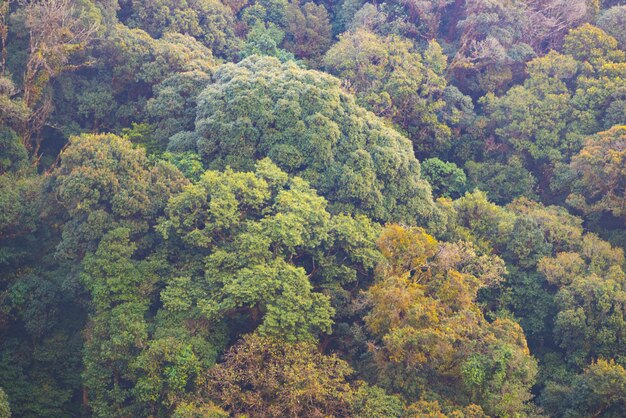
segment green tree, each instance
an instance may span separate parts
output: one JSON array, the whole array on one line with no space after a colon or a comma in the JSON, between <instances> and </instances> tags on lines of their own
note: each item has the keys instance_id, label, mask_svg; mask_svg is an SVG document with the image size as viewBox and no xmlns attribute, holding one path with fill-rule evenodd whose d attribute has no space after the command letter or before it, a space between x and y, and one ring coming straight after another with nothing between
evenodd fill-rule
<instances>
[{"instance_id":1,"label":"green tree","mask_svg":"<svg viewBox=\"0 0 626 418\"><path fill-rule=\"evenodd\" d=\"M218 0L177 1L165 0L141 0L143 1L123 2L123 9L128 17L124 22L133 28L139 28L144 30L154 37L159 38L169 32L187 34L198 40L208 47L217 55L225 57L235 57L240 39L236 37L233 31L234 25L234 17L231 9Z\"/></svg>"},{"instance_id":2,"label":"green tree","mask_svg":"<svg viewBox=\"0 0 626 418\"><path fill-rule=\"evenodd\" d=\"M608 62L624 62L626 59L626 54L617 48L617 40L600 29L590 24L585 24L573 30L565 37L563 48L564 53L572 56L582 67L582 72L589 73L600 68Z\"/></svg>"},{"instance_id":3,"label":"green tree","mask_svg":"<svg viewBox=\"0 0 626 418\"><path fill-rule=\"evenodd\" d=\"M625 27L626 23L626 6L614 6L602 12L597 21L598 27L602 29L617 40L619 45L622 50L626 47L626 31Z\"/></svg>"},{"instance_id":4,"label":"green tree","mask_svg":"<svg viewBox=\"0 0 626 418\"><path fill-rule=\"evenodd\" d=\"M600 357L607 358L618 358L625 355L622 348L625 335L626 320L623 308L625 295L623 287L626 277L623 270L624 255L622 249L615 249L592 234L588 234L583 238L579 253L560 253L554 258L542 259L538 268L549 282L558 286L559 290L554 299L559 310L555 320L555 337L565 353L567 361L581 368L592 359Z\"/></svg>"},{"instance_id":5,"label":"green tree","mask_svg":"<svg viewBox=\"0 0 626 418\"><path fill-rule=\"evenodd\" d=\"M419 164L413 155L412 148L408 140L388 127L379 119L355 104L353 98L342 92L337 79L317 72L304 70L291 63L280 64L278 60L268 57L251 57L235 65L231 64L221 67L214 76L215 82L200 95L195 133L177 136L170 141L170 151L197 150L210 167L220 169L230 166L236 169L250 169L256 160L268 156L280 167L291 174L300 175L332 203L332 212L364 213L378 220L401 220L408 223L425 223L437 216L429 186L420 176Z\"/></svg>"},{"instance_id":6,"label":"green tree","mask_svg":"<svg viewBox=\"0 0 626 418\"><path fill-rule=\"evenodd\" d=\"M171 312L183 312L189 317L202 317L214 323L226 318L245 315L249 326L258 327L258 333L288 340L309 340L320 334L330 333L334 312L329 295L342 294L341 285L356 281L358 272L372 268L378 256L372 245L378 230L365 217L331 216L326 210L326 201L312 190L307 183L298 178L290 179L268 160L261 160L254 173L244 173L207 171L196 184L187 186L183 192L171 198L166 209L167 216L158 228L171 242L185 245L203 267L199 276L197 262L190 260L181 266L180 276L171 278L161 295L165 309Z\"/></svg>"},{"instance_id":7,"label":"green tree","mask_svg":"<svg viewBox=\"0 0 626 418\"><path fill-rule=\"evenodd\" d=\"M83 376L89 397L88 405L93 415L98 417L113 416L120 416L139 413L136 403L131 402L133 377L129 372L129 363L140 351L148 339L148 325L145 319L156 278L154 267L146 263L138 263L131 259L137 247L130 242L130 231L126 228L116 228L104 235L95 253L85 258L83 280L92 297L93 309L86 330L89 336L85 341L84 366Z\"/></svg>"},{"instance_id":8,"label":"green tree","mask_svg":"<svg viewBox=\"0 0 626 418\"><path fill-rule=\"evenodd\" d=\"M28 153L22 142L15 132L12 129L4 127L0 127L0 175L10 172L16 173L22 171L27 168L29 164Z\"/></svg>"},{"instance_id":9,"label":"green tree","mask_svg":"<svg viewBox=\"0 0 626 418\"><path fill-rule=\"evenodd\" d=\"M2 74L0 77L0 124L7 129L19 130L28 119L29 115L29 111L24 101L17 96L17 90L10 76Z\"/></svg>"},{"instance_id":10,"label":"green tree","mask_svg":"<svg viewBox=\"0 0 626 418\"><path fill-rule=\"evenodd\" d=\"M78 68L86 63L81 61L80 52L84 50L99 29L101 17L99 11L91 1L45 0L36 2L27 2L17 12L23 20L24 29L28 34L28 58L25 65L23 81L23 101L30 110L28 119L21 129L22 140L27 148L33 147L36 155L43 139L41 133L54 106L50 87L51 82L62 73ZM79 57L77 62L70 61L77 56Z\"/></svg>"},{"instance_id":11,"label":"green tree","mask_svg":"<svg viewBox=\"0 0 626 418\"><path fill-rule=\"evenodd\" d=\"M11 412L8 399L5 392L0 387L0 418L10 418L11 416Z\"/></svg>"},{"instance_id":12,"label":"green tree","mask_svg":"<svg viewBox=\"0 0 626 418\"><path fill-rule=\"evenodd\" d=\"M327 51L331 44L332 40L332 30L329 19L328 13L323 4L317 4L309 1L302 5L295 1L288 4L285 16L286 22L286 37L284 43L285 49L293 53L296 57L305 61L314 67L319 65L323 54Z\"/></svg>"},{"instance_id":13,"label":"green tree","mask_svg":"<svg viewBox=\"0 0 626 418\"><path fill-rule=\"evenodd\" d=\"M254 55L264 55L276 57L282 62L290 60L295 60L295 55L280 48L286 34L275 25L271 23L257 23L251 28L246 37L246 42L243 47L241 53L241 57L244 58Z\"/></svg>"},{"instance_id":14,"label":"green tree","mask_svg":"<svg viewBox=\"0 0 626 418\"><path fill-rule=\"evenodd\" d=\"M416 153L420 156L447 150L450 146L451 128L459 121L458 116L445 111L445 93L447 84L444 75L446 68L446 58L443 54L440 46L434 41L430 43L426 51L420 53L409 40L396 36L381 37L364 29L360 28L343 34L340 39L328 52L325 57L325 64L327 69L342 80L346 87L355 92L360 103L380 116L387 116L406 132L413 142Z\"/></svg>"},{"instance_id":15,"label":"green tree","mask_svg":"<svg viewBox=\"0 0 626 418\"><path fill-rule=\"evenodd\" d=\"M585 417L589 416L606 417L619 417L626 405L626 372L622 366L611 360L598 359L589 365L584 372L575 376L573 380L561 385L552 384L548 386L545 401L547 411L557 416Z\"/></svg>"},{"instance_id":16,"label":"green tree","mask_svg":"<svg viewBox=\"0 0 626 418\"><path fill-rule=\"evenodd\" d=\"M509 147L526 159L526 166L532 168L532 162L556 162L565 160L579 149L579 141L569 132L569 125L572 119L571 95L565 82L576 74L576 61L570 57L551 52L550 54L532 61L528 64L529 77L523 85L514 87L501 97L489 94L481 99L497 142Z\"/></svg>"},{"instance_id":17,"label":"green tree","mask_svg":"<svg viewBox=\"0 0 626 418\"><path fill-rule=\"evenodd\" d=\"M397 418L404 417L404 404L400 397L396 395L387 395L383 389L375 386L370 386L363 384L354 391L352 399L352 408L354 416L361 418Z\"/></svg>"},{"instance_id":18,"label":"green tree","mask_svg":"<svg viewBox=\"0 0 626 418\"><path fill-rule=\"evenodd\" d=\"M437 158L426 159L422 164L422 173L424 177L431 185L435 196L454 197L459 197L465 192L467 178L464 171L456 166L456 164L449 162L445 162Z\"/></svg>"},{"instance_id":19,"label":"green tree","mask_svg":"<svg viewBox=\"0 0 626 418\"><path fill-rule=\"evenodd\" d=\"M197 96L211 81L210 75L202 71L194 70L174 74L157 84L153 90L153 97L148 100L146 110L150 121L155 129L155 139L161 149L165 149L170 137L178 132L193 130L195 121L197 101Z\"/></svg>"},{"instance_id":20,"label":"green tree","mask_svg":"<svg viewBox=\"0 0 626 418\"><path fill-rule=\"evenodd\" d=\"M133 123L154 123L158 140L165 140L181 126L193 125L195 100L198 92L194 90L208 78L215 63L211 50L190 36L176 33L166 33L162 38L154 39L141 29L130 29L120 23L109 29L106 38L92 45L87 51L97 64L92 69L79 71L67 76L61 76L55 92L55 111L53 115L54 122L63 127L62 133L68 136L84 131L95 132L120 132L124 128L130 128ZM172 106L167 111L164 106Z\"/></svg>"},{"instance_id":21,"label":"green tree","mask_svg":"<svg viewBox=\"0 0 626 418\"><path fill-rule=\"evenodd\" d=\"M521 157L513 156L506 163L494 162L493 161L483 162L468 161L465 166L467 172L468 184L468 189L477 188L486 192L491 200L495 203L502 205L508 203L514 198L522 196L529 198L536 198L535 190L537 183L535 176L524 167Z\"/></svg>"},{"instance_id":22,"label":"green tree","mask_svg":"<svg viewBox=\"0 0 626 418\"><path fill-rule=\"evenodd\" d=\"M150 232L150 226L156 224L156 217L161 213L172 193L179 191L187 182L180 172L173 166L164 162L150 164L143 149L135 149L128 140L110 134L105 135L85 135L72 138L70 144L61 155L61 162L53 172L50 180L53 192L58 202L70 218L63 226L63 239L58 248L58 255L79 259L85 254L96 249L99 240L106 232L119 227L126 227L134 238Z\"/></svg>"},{"instance_id":23,"label":"green tree","mask_svg":"<svg viewBox=\"0 0 626 418\"><path fill-rule=\"evenodd\" d=\"M626 220L626 208L623 204L626 200L626 126L615 126L608 131L600 133L588 139L582 150L573 158L570 166L576 176L572 189L572 193L568 198L568 203L581 211L587 216L598 217L605 213L609 213L617 218Z\"/></svg>"}]
</instances>

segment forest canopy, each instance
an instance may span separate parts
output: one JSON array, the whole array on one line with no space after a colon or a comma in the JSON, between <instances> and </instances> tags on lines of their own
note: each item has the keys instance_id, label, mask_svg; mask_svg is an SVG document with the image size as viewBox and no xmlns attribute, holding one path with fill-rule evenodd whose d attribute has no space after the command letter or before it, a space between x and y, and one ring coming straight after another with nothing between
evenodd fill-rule
<instances>
[{"instance_id":1,"label":"forest canopy","mask_svg":"<svg viewBox=\"0 0 626 418\"><path fill-rule=\"evenodd\" d=\"M0 417L153 417L558 418L626 416L626 4L623 0L440 0L372 2L355 0L0 0Z\"/></svg>"}]
</instances>

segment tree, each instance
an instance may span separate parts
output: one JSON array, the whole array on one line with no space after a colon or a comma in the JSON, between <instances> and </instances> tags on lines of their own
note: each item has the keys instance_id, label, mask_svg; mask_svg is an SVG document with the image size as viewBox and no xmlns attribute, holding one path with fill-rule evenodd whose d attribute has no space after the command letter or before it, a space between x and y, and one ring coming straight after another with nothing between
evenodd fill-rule
<instances>
[{"instance_id":1,"label":"tree","mask_svg":"<svg viewBox=\"0 0 626 418\"><path fill-rule=\"evenodd\" d=\"M574 384L574 399L579 400L573 404L579 406L575 414L583 415L584 411L591 411L598 416L608 416L621 413L626 403L626 372L622 366L612 361L608 361L599 359L587 367L583 375L578 378ZM580 405L582 402L584 406Z\"/></svg>"},{"instance_id":2,"label":"tree","mask_svg":"<svg viewBox=\"0 0 626 418\"><path fill-rule=\"evenodd\" d=\"M460 417L467 418L485 418L487 417L480 406L472 404L465 407L461 407L446 404L442 405L437 401L425 401L423 400L412 404L407 409L406 416L412 418L421 418L425 417L432 418Z\"/></svg>"},{"instance_id":3,"label":"tree","mask_svg":"<svg viewBox=\"0 0 626 418\"><path fill-rule=\"evenodd\" d=\"M541 185L549 184L555 166L568 163L570 158L580 150L585 127L579 122L586 119L578 118L568 83L577 73L577 63L571 56L563 55L553 52L529 62L527 69L530 77L521 85L511 88L505 95L498 97L490 93L480 99L485 111L487 134L481 133L485 155L490 159L497 158L505 161L514 157L519 158L525 170L533 174ZM538 192L543 192L544 186Z\"/></svg>"},{"instance_id":4,"label":"tree","mask_svg":"<svg viewBox=\"0 0 626 418\"><path fill-rule=\"evenodd\" d=\"M26 149L15 132L11 128L0 127L0 175L10 172L16 173L28 168L28 154Z\"/></svg>"},{"instance_id":5,"label":"tree","mask_svg":"<svg viewBox=\"0 0 626 418\"><path fill-rule=\"evenodd\" d=\"M617 40L600 29L589 24L585 24L575 29L571 30L565 39L563 49L565 53L574 57L582 66L583 72L592 73L603 65L608 62L624 62L626 59L626 54L617 48Z\"/></svg>"},{"instance_id":6,"label":"tree","mask_svg":"<svg viewBox=\"0 0 626 418\"><path fill-rule=\"evenodd\" d=\"M492 162L482 162L468 161L465 166L467 172L468 184L467 189L477 188L486 192L491 200L495 203L500 204L505 204L516 197L525 196L523 197L532 198L536 197L535 190L537 180L523 165L522 161L519 157L513 156L506 163Z\"/></svg>"},{"instance_id":7,"label":"tree","mask_svg":"<svg viewBox=\"0 0 626 418\"><path fill-rule=\"evenodd\" d=\"M249 333L226 353L225 361L211 370L209 376L208 393L219 400L220 404L235 414L244 414L251 417L280 416L332 417L349 416L352 390L346 379L352 372L348 364L335 356L326 356L319 353L312 343L288 343L278 340Z\"/></svg>"},{"instance_id":8,"label":"tree","mask_svg":"<svg viewBox=\"0 0 626 418\"><path fill-rule=\"evenodd\" d=\"M195 120L197 101L197 96L211 81L210 75L202 71L195 70L173 74L154 87L154 97L148 100L146 110L149 116L149 120L155 128L155 141L159 144L161 149L165 149L169 138L178 132L193 130Z\"/></svg>"},{"instance_id":9,"label":"tree","mask_svg":"<svg viewBox=\"0 0 626 418\"><path fill-rule=\"evenodd\" d=\"M9 404L8 399L4 391L0 388L0 417L3 418L10 418L11 416L11 412Z\"/></svg>"},{"instance_id":10,"label":"tree","mask_svg":"<svg viewBox=\"0 0 626 418\"><path fill-rule=\"evenodd\" d=\"M278 60L268 57L250 57L236 65L230 64L221 67L214 76L215 83L207 87L200 96L195 133L181 134L170 140L170 151L196 150L211 168L223 169L228 166L238 169L251 169L255 160L268 156L281 168L291 174L300 175L330 201L332 212L364 213L378 220L400 220L412 224L417 222L424 224L436 216L429 185L420 178L418 162L407 139L386 126L382 121L355 104L354 99L341 91L338 80L318 72L303 70L292 63L281 64Z\"/></svg>"},{"instance_id":11,"label":"tree","mask_svg":"<svg viewBox=\"0 0 626 418\"><path fill-rule=\"evenodd\" d=\"M346 87L355 92L360 103L377 114L391 118L401 129L405 131L413 142L416 153L420 156L445 151L450 147L451 129L460 119L445 111L445 97L447 84L444 75L446 68L446 58L443 54L440 46L433 40L421 55L409 40L396 36L381 37L364 29L360 28L343 34L340 39L328 52L325 57L326 68L333 74L340 78Z\"/></svg>"},{"instance_id":12,"label":"tree","mask_svg":"<svg viewBox=\"0 0 626 418\"><path fill-rule=\"evenodd\" d=\"M406 416L404 403L398 395L387 395L383 389L375 386L370 386L362 383L353 393L352 400L352 408L354 416L365 418L398 418Z\"/></svg>"},{"instance_id":13,"label":"tree","mask_svg":"<svg viewBox=\"0 0 626 418\"><path fill-rule=\"evenodd\" d=\"M587 16L587 7L586 0L563 2L559 0L535 0L529 1L517 0L510 2L480 0L467 3L459 17L452 21L458 34L456 41L457 46L455 55L451 58L450 67L459 84L463 83L462 90L495 91L509 83L516 68L536 56L559 47L567 31L582 21Z\"/></svg>"},{"instance_id":14,"label":"tree","mask_svg":"<svg viewBox=\"0 0 626 418\"><path fill-rule=\"evenodd\" d=\"M576 62L570 57L552 52L544 57L536 59L528 64L529 78L523 85L512 88L505 96L497 98L493 95L488 95L481 99L485 108L485 112L494 124L495 137L523 156L527 156L535 160L561 161L577 151L577 143L568 137L568 126L572 111L570 105L571 96L564 81L576 75Z\"/></svg>"},{"instance_id":15,"label":"tree","mask_svg":"<svg viewBox=\"0 0 626 418\"><path fill-rule=\"evenodd\" d=\"M456 164L449 162L445 162L437 158L432 158L424 161L422 165L422 170L424 178L430 183L433 188L433 192L435 196L454 197L458 197L464 193L467 179L464 171L456 166Z\"/></svg>"},{"instance_id":16,"label":"tree","mask_svg":"<svg viewBox=\"0 0 626 418\"><path fill-rule=\"evenodd\" d=\"M290 60L295 60L295 56L292 53L285 51L279 47L284 40L285 34L282 30L272 23L257 23L251 28L246 37L246 42L241 51L241 57L244 58L254 55L264 55L276 57L282 62Z\"/></svg>"},{"instance_id":17,"label":"tree","mask_svg":"<svg viewBox=\"0 0 626 418\"><path fill-rule=\"evenodd\" d=\"M224 57L234 57L238 48L239 40L234 33L234 18L232 10L220 1L214 0L179 1L163 0L141 0L143 1L123 2L126 13L121 14L129 17L124 21L129 27L143 29L153 37L160 38L169 32L190 35L205 45L217 55Z\"/></svg>"},{"instance_id":18,"label":"tree","mask_svg":"<svg viewBox=\"0 0 626 418\"><path fill-rule=\"evenodd\" d=\"M203 266L201 273L197 269L197 261L187 260L178 269L180 276L171 278L161 295L165 309L172 313L183 312L188 317L201 317L213 323L243 315L247 318L248 326L257 328L258 333L290 341L310 340L321 334L330 333L334 311L329 297L342 292L341 286L356 281L359 273L372 268L378 257L372 246L378 229L364 217L332 216L326 211L326 201L299 178L288 179L287 175L266 159L259 162L254 173L244 173L207 171L198 182L185 188L183 192L171 198L166 209L167 218L158 226L164 237L188 248L186 259L193 253Z\"/></svg>"},{"instance_id":19,"label":"tree","mask_svg":"<svg viewBox=\"0 0 626 418\"><path fill-rule=\"evenodd\" d=\"M3 0L0 4L0 71L0 75L4 76L5 74L7 58L8 57L7 44L9 28L8 22L8 18L10 7L8 0Z\"/></svg>"},{"instance_id":20,"label":"tree","mask_svg":"<svg viewBox=\"0 0 626 418\"><path fill-rule=\"evenodd\" d=\"M475 303L478 289L497 284L504 273L504 263L498 257L478 256L471 245L439 243L420 229L404 229L398 226L390 226L384 231L378 245L386 259L379 267L380 280L367 291L373 310L364 318L369 330L375 338L374 358L380 374L379 379L387 386L399 391L412 401L428 398L432 393L444 396L458 404L478 403L490 414L501 415L521 413L530 397L529 389L536 373L536 364L529 353L522 330L517 324L507 319L498 319L491 323L487 322Z\"/></svg>"},{"instance_id":21,"label":"tree","mask_svg":"<svg viewBox=\"0 0 626 418\"><path fill-rule=\"evenodd\" d=\"M618 417L626 404L626 372L622 366L613 360L598 359L585 368L584 372L574 377L572 381L562 385L553 384L547 387L546 406L548 411L555 414L564 413L568 416L577 417L593 416L604 417Z\"/></svg>"},{"instance_id":22,"label":"tree","mask_svg":"<svg viewBox=\"0 0 626 418\"><path fill-rule=\"evenodd\" d=\"M105 234L95 253L86 257L84 264L83 282L92 296L93 310L86 328L87 336L83 360L85 369L83 373L88 399L88 406L96 417L116 416L138 413L137 404L132 401L132 376L129 372L129 364L145 345L148 338L148 325L145 319L156 278L153 266L146 262L142 263L135 262L131 258L138 247L130 242L130 230L126 228L116 228Z\"/></svg>"},{"instance_id":23,"label":"tree","mask_svg":"<svg viewBox=\"0 0 626 418\"><path fill-rule=\"evenodd\" d=\"M209 78L215 61L210 49L191 36L168 32L162 38L154 39L141 29L132 29L119 24L110 28L107 36L92 45L88 52L98 64L93 68L73 73L68 77L61 76L55 92L55 110L53 121L64 128L63 133L69 136L85 131L102 131L119 132L135 123L155 123L157 140L166 140L179 125L193 124L195 117L195 99L198 93L193 90ZM163 109L166 104L171 105L171 109ZM156 121L157 114L162 120ZM156 100L147 103L152 97ZM180 107L185 104L184 112Z\"/></svg>"},{"instance_id":24,"label":"tree","mask_svg":"<svg viewBox=\"0 0 626 418\"><path fill-rule=\"evenodd\" d=\"M87 253L96 249L100 238L107 232L118 227L126 227L134 239L150 233L150 229L165 206L171 194L181 190L187 182L180 172L171 165L163 162L150 164L143 149L134 149L128 140L111 134L106 135L85 135L72 138L70 144L60 156L60 164L54 170L50 179L52 191L58 204L66 211L70 219L63 224L63 238L57 249L59 256L80 259Z\"/></svg>"},{"instance_id":25,"label":"tree","mask_svg":"<svg viewBox=\"0 0 626 418\"><path fill-rule=\"evenodd\" d=\"M559 310L555 320L555 338L562 348L568 361L581 368L592 359L600 357L607 358L618 358L624 355L622 348L626 330L626 320L624 308L626 294L623 288L626 277L621 267L625 258L622 249L615 249L592 234L588 234L583 239L578 253L560 253L554 258L543 259L539 264L539 270L551 284L558 286L559 290L555 297L555 303Z\"/></svg>"},{"instance_id":26,"label":"tree","mask_svg":"<svg viewBox=\"0 0 626 418\"><path fill-rule=\"evenodd\" d=\"M626 31L624 28L626 24L626 6L614 6L602 12L597 21L597 26L606 32L617 40L621 50L623 50L626 45Z\"/></svg>"},{"instance_id":27,"label":"tree","mask_svg":"<svg viewBox=\"0 0 626 418\"><path fill-rule=\"evenodd\" d=\"M25 146L30 149L35 141L35 154L37 154L42 140L40 134L53 108L52 98L48 88L51 81L64 72L78 68L87 63L81 62L71 62L72 57L83 50L98 30L99 24L99 15L92 2L81 0L44 0L28 2L21 11L24 17L24 24L29 36L29 53L23 80L23 101L31 111L30 116L21 133Z\"/></svg>"},{"instance_id":28,"label":"tree","mask_svg":"<svg viewBox=\"0 0 626 418\"><path fill-rule=\"evenodd\" d=\"M0 75L0 108L3 112L0 112L0 124L7 129L12 129L18 131L29 118L29 110L23 100L17 97L17 90L10 76L6 75Z\"/></svg>"},{"instance_id":29,"label":"tree","mask_svg":"<svg viewBox=\"0 0 626 418\"><path fill-rule=\"evenodd\" d=\"M604 213L609 213L618 218L626 220L626 126L615 126L609 130L588 138L584 147L572 160L570 167L577 176L573 186L572 194L568 198L568 203L589 216L600 216Z\"/></svg>"},{"instance_id":30,"label":"tree","mask_svg":"<svg viewBox=\"0 0 626 418\"><path fill-rule=\"evenodd\" d=\"M301 7L296 0L287 6L285 17L287 26L286 28L285 49L293 53L298 58L304 60L313 66L319 65L322 55L327 51L331 44L332 36L332 31L327 10L322 4L316 4L313 2L307 2Z\"/></svg>"}]
</instances>

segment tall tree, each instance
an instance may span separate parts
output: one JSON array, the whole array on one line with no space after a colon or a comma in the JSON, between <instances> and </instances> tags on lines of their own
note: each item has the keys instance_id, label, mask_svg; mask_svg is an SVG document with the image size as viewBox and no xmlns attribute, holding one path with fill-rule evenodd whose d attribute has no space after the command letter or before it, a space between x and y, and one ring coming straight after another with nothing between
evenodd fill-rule
<instances>
[{"instance_id":1,"label":"tall tree","mask_svg":"<svg viewBox=\"0 0 626 418\"><path fill-rule=\"evenodd\" d=\"M99 12L92 2L83 0L43 0L26 2L20 12L23 16L25 28L28 32L29 45L28 54L23 81L23 100L32 112L21 132L25 146L30 148L34 145L36 155L42 142L41 132L53 108L53 102L49 87L51 80L63 73L80 67L89 63L80 60L72 61L78 52L82 51L97 32L100 24Z\"/></svg>"}]
</instances>

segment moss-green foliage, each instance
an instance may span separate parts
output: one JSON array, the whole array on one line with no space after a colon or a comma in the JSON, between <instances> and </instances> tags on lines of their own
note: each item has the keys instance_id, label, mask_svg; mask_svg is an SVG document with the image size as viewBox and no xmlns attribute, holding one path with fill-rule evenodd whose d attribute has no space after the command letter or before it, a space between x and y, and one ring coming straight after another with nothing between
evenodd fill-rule
<instances>
[{"instance_id":1,"label":"moss-green foliage","mask_svg":"<svg viewBox=\"0 0 626 418\"><path fill-rule=\"evenodd\" d=\"M71 144L62 154L61 163L52 174L51 185L56 199L67 212L70 218L63 226L63 240L58 247L59 255L73 257L95 249L99 239L102 235L118 226L128 228L131 234L136 236L150 232L150 225L155 223L157 217L172 193L180 190L187 182L180 172L173 166L164 162L150 164L143 149L135 149L128 140L110 134L108 135L86 135L73 138Z\"/></svg>"},{"instance_id":2,"label":"moss-green foliage","mask_svg":"<svg viewBox=\"0 0 626 418\"><path fill-rule=\"evenodd\" d=\"M232 56L239 40L233 35L233 11L221 2L216 0L177 1L173 2L166 0L139 0L141 1L122 2L124 14L129 16L125 21L130 27L141 28L155 38L159 38L170 32L183 33L192 36L204 44L217 54L223 56Z\"/></svg>"},{"instance_id":3,"label":"moss-green foliage","mask_svg":"<svg viewBox=\"0 0 626 418\"><path fill-rule=\"evenodd\" d=\"M578 417L584 417L593 414L600 414L604 417L619 417L626 406L626 400L624 396L626 392L626 372L622 366L613 361L599 359L588 366L585 371L574 378L571 386L552 384L547 387L545 401L547 411L558 414L562 410L563 399L568 399L564 409L567 416Z\"/></svg>"},{"instance_id":4,"label":"moss-green foliage","mask_svg":"<svg viewBox=\"0 0 626 418\"><path fill-rule=\"evenodd\" d=\"M480 163L480 162L469 161L465 167L467 171L468 183L468 189L477 188L486 192L491 200L498 204L506 204L515 197L523 196L530 198L536 197L535 187L537 182L533 174L524 168L520 159L516 157L512 157L507 163L491 162Z\"/></svg>"},{"instance_id":5,"label":"moss-green foliage","mask_svg":"<svg viewBox=\"0 0 626 418\"><path fill-rule=\"evenodd\" d=\"M124 128L130 128L133 123L154 123L159 144L163 149L169 136L181 128L187 129L195 116L194 104L197 93L209 77L210 71L214 64L212 51L189 35L178 33L166 33L162 38L154 39L142 30L118 24L111 27L106 37L90 46L88 53L93 62L93 66L60 78L56 92L55 111L52 116L53 120L63 125L65 134L75 134L82 131L119 132Z\"/></svg>"},{"instance_id":6,"label":"moss-green foliage","mask_svg":"<svg viewBox=\"0 0 626 418\"><path fill-rule=\"evenodd\" d=\"M308 181L331 202L333 212L365 213L377 220L401 220L405 222L424 224L435 217L436 212L431 199L429 186L420 176L419 164L413 155L411 146L407 139L388 127L378 118L356 105L353 98L341 91L338 80L318 72L303 70L292 63L282 64L274 58L250 57L237 65L229 64L221 67L214 76L215 82L200 95L195 134L197 138L194 147L211 168L250 169L257 159L268 156L281 168ZM176 137L169 144L173 150L186 149L189 141L175 141Z\"/></svg>"}]
</instances>

